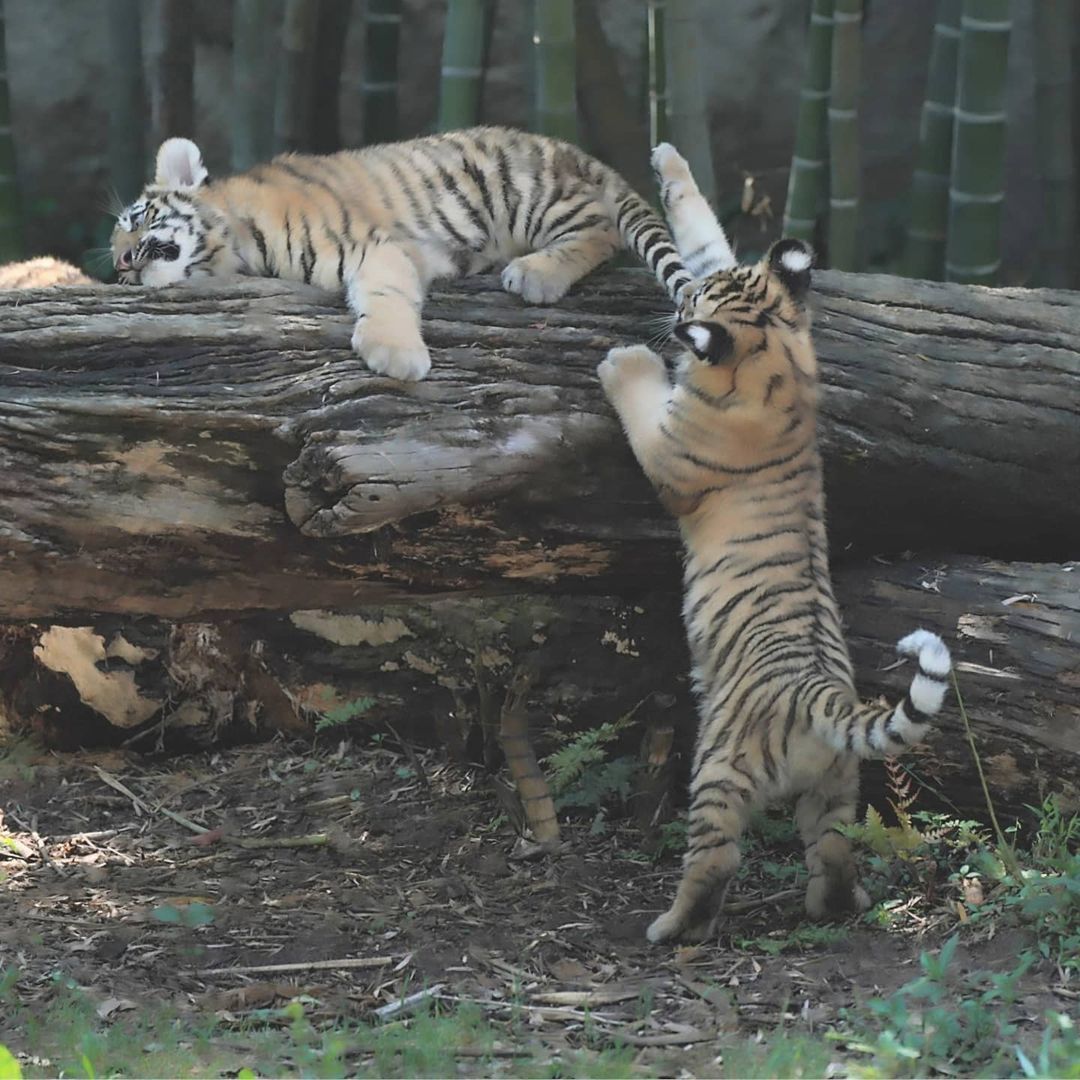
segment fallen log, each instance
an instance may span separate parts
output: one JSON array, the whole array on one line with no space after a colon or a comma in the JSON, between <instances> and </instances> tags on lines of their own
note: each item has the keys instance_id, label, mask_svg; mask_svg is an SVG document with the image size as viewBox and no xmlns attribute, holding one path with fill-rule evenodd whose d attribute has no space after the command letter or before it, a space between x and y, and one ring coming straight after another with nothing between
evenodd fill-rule
<instances>
[{"instance_id":1,"label":"fallen log","mask_svg":"<svg viewBox=\"0 0 1080 1080\"><path fill-rule=\"evenodd\" d=\"M74 629L54 626L3 637L0 681L8 713L25 717L52 743L69 746L102 740L148 751L171 745L202 745L281 730L310 733L316 723L332 735L389 719L404 738L439 739L462 761L492 760L489 753L506 693L528 671L532 684L525 703L539 753L551 749L553 733L632 716L613 753L636 755L658 730L677 733L676 746L685 755L696 723L676 583L629 602L605 596L527 594L358 605L347 613L310 609L215 625L98 615ZM910 668L895 665L892 643L917 625L939 631L953 648L963 695L999 814L1016 815L1051 794L1080 806L1080 564L1004 564L975 558L919 558L844 566L834 575L862 694L896 700L910 682ZM957 708L950 702L930 740L902 760L928 792L919 805L952 807L966 816L984 817L984 801ZM878 775L869 769L866 791L875 798Z\"/></svg>"},{"instance_id":2,"label":"fallen log","mask_svg":"<svg viewBox=\"0 0 1080 1080\"><path fill-rule=\"evenodd\" d=\"M19 619L89 611L185 618L316 607L347 609L422 593L540 590L634 596L670 574L677 550L674 531L643 480L596 385L595 366L608 347L649 337L650 317L668 306L644 272L616 271L592 278L557 309L527 308L486 277L434 294L425 313L436 369L425 383L404 385L367 373L348 350L349 318L331 296L275 281L236 282L209 291L84 288L0 294L0 499L3 504L0 618ZM824 373L823 433L835 554L849 557L914 547L1032 558L1067 558L1080 534L1080 503L1073 490L1080 463L1080 296L1064 292L986 289L822 272L815 287L816 333Z\"/></svg>"}]
</instances>

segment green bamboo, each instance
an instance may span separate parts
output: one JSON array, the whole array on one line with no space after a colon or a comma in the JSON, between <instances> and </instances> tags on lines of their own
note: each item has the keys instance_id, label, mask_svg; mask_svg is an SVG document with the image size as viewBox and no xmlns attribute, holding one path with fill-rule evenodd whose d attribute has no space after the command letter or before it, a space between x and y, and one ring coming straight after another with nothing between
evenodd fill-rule
<instances>
[{"instance_id":1,"label":"green bamboo","mask_svg":"<svg viewBox=\"0 0 1080 1080\"><path fill-rule=\"evenodd\" d=\"M175 136L193 137L194 133L194 103L193 80L194 54L194 12L190 0L154 0L143 7L150 19L151 32L149 36L146 67L149 85L151 142L155 148L167 138Z\"/></svg>"},{"instance_id":2,"label":"green bamboo","mask_svg":"<svg viewBox=\"0 0 1080 1080\"><path fill-rule=\"evenodd\" d=\"M666 0L648 0L647 11L648 102L650 147L654 147L667 140L667 97L666 64L664 37L664 17Z\"/></svg>"},{"instance_id":3,"label":"green bamboo","mask_svg":"<svg viewBox=\"0 0 1080 1080\"><path fill-rule=\"evenodd\" d=\"M701 192L710 203L715 201L716 186L700 49L704 10L699 0L667 0L664 18L665 79L667 95L667 122L669 138L685 157Z\"/></svg>"},{"instance_id":4,"label":"green bamboo","mask_svg":"<svg viewBox=\"0 0 1080 1080\"><path fill-rule=\"evenodd\" d=\"M533 0L533 37L535 71L534 90L536 128L542 133L574 142L578 140L576 81L576 44L574 6L573 0Z\"/></svg>"},{"instance_id":5,"label":"green bamboo","mask_svg":"<svg viewBox=\"0 0 1080 1080\"><path fill-rule=\"evenodd\" d=\"M932 44L925 97L921 114L918 157L913 177L911 208L904 259L904 273L911 277L940 280L944 273L945 244L949 203L949 191L960 31L961 0L938 0L937 17Z\"/></svg>"},{"instance_id":6,"label":"green bamboo","mask_svg":"<svg viewBox=\"0 0 1080 1080\"><path fill-rule=\"evenodd\" d=\"M362 84L364 140L368 143L392 142L399 136L398 107L399 82L398 67L398 55L401 14L401 0L368 0L366 18L366 39L364 79Z\"/></svg>"},{"instance_id":7,"label":"green bamboo","mask_svg":"<svg viewBox=\"0 0 1080 1080\"><path fill-rule=\"evenodd\" d=\"M1001 262L1001 213L1004 196L1005 100L1007 54L1011 29L1010 0L964 0L961 21L961 29L946 252L946 278L950 281L991 284L997 280Z\"/></svg>"},{"instance_id":8,"label":"green bamboo","mask_svg":"<svg viewBox=\"0 0 1080 1080\"><path fill-rule=\"evenodd\" d=\"M233 100L231 162L234 170L243 171L270 157L272 145L273 96L270 92L273 61L270 57L273 25L269 17L266 0L234 0L233 15Z\"/></svg>"},{"instance_id":9,"label":"green bamboo","mask_svg":"<svg viewBox=\"0 0 1080 1080\"><path fill-rule=\"evenodd\" d=\"M862 16L863 0L835 0L833 16L834 23L831 56L831 80L828 110L829 168L829 202L828 253L829 263L834 269L857 270L859 261L858 237L860 189L860 164L858 122L858 98L861 86Z\"/></svg>"},{"instance_id":10,"label":"green bamboo","mask_svg":"<svg viewBox=\"0 0 1080 1080\"><path fill-rule=\"evenodd\" d=\"M478 122L484 71L484 47L492 12L491 0L449 0L444 34L439 107L436 129L444 131L469 127Z\"/></svg>"},{"instance_id":11,"label":"green bamboo","mask_svg":"<svg viewBox=\"0 0 1080 1080\"><path fill-rule=\"evenodd\" d=\"M1076 0L1037 0L1034 11L1036 97L1037 149L1043 192L1038 281L1043 285L1066 288L1071 281L1072 262L1077 242L1076 171L1073 140L1073 80L1080 77L1072 68L1072 50Z\"/></svg>"},{"instance_id":12,"label":"green bamboo","mask_svg":"<svg viewBox=\"0 0 1080 1080\"><path fill-rule=\"evenodd\" d=\"M309 133L308 126L311 110L314 55L319 8L318 0L286 0L281 35L281 50L275 101L273 149L276 153L309 149Z\"/></svg>"},{"instance_id":13,"label":"green bamboo","mask_svg":"<svg viewBox=\"0 0 1080 1080\"><path fill-rule=\"evenodd\" d=\"M829 176L828 131L828 107L830 95L834 0L813 0L807 37L806 62L798 108L794 154L792 158L783 223L783 235L813 243L818 221L826 206Z\"/></svg>"},{"instance_id":14,"label":"green bamboo","mask_svg":"<svg viewBox=\"0 0 1080 1080\"><path fill-rule=\"evenodd\" d=\"M3 0L0 0L0 263L21 259L23 254L21 202L16 167L15 149L11 123L10 100L7 70Z\"/></svg>"},{"instance_id":15,"label":"green bamboo","mask_svg":"<svg viewBox=\"0 0 1080 1080\"><path fill-rule=\"evenodd\" d=\"M108 35L108 62L105 88L107 95L109 168L111 181L115 194L122 203L135 198L147 180L146 162L144 148L144 99L142 78L140 5L139 0L108 0L105 10Z\"/></svg>"},{"instance_id":16,"label":"green bamboo","mask_svg":"<svg viewBox=\"0 0 1080 1080\"><path fill-rule=\"evenodd\" d=\"M307 141L309 150L318 153L331 153L341 149L341 83L344 48L353 10L352 0L319 0L314 49L314 65Z\"/></svg>"}]
</instances>

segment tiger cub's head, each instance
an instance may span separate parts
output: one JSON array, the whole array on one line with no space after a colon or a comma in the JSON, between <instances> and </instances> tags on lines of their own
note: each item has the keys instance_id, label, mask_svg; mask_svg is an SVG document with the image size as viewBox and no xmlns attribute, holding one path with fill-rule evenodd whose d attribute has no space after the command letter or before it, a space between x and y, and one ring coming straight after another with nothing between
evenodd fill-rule
<instances>
[{"instance_id":1,"label":"tiger cub's head","mask_svg":"<svg viewBox=\"0 0 1080 1080\"><path fill-rule=\"evenodd\" d=\"M121 283L159 287L226 271L224 264L231 253L223 220L203 199L201 189L207 175L198 146L188 139L170 138L163 143L157 154L154 181L146 186L136 200L119 214L111 238L113 261Z\"/></svg>"},{"instance_id":2,"label":"tiger cub's head","mask_svg":"<svg viewBox=\"0 0 1080 1080\"><path fill-rule=\"evenodd\" d=\"M784 239L776 242L758 264L722 269L690 283L684 290L672 334L690 350L683 365L683 378L689 379L713 396L734 395L741 401L788 407L796 400L812 403L816 381L816 361L810 337L806 298L809 291L813 251L800 240Z\"/></svg>"}]
</instances>

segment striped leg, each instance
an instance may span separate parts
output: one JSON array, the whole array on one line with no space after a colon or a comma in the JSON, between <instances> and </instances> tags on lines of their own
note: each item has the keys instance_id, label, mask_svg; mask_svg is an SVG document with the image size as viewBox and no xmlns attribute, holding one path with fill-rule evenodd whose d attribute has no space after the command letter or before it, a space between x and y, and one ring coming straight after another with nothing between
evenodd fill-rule
<instances>
[{"instance_id":1,"label":"striped leg","mask_svg":"<svg viewBox=\"0 0 1080 1080\"><path fill-rule=\"evenodd\" d=\"M855 864L848 840L835 830L835 825L854 823L858 793L858 759L852 755L841 757L816 788L799 796L795 812L796 820L805 848L805 858L810 876L806 896L806 911L812 919L825 919L853 912L865 911L869 906L869 898L857 881Z\"/></svg>"},{"instance_id":2,"label":"striped leg","mask_svg":"<svg viewBox=\"0 0 1080 1080\"><path fill-rule=\"evenodd\" d=\"M726 762L722 761L702 773L700 782L693 785L688 826L688 847L684 859L683 873L674 902L669 909L649 926L646 937L654 943L678 939L689 942L703 941L713 936L727 890L741 860L738 842L746 822L748 807L733 785L709 781L708 776L726 773Z\"/></svg>"},{"instance_id":3,"label":"striped leg","mask_svg":"<svg viewBox=\"0 0 1080 1080\"><path fill-rule=\"evenodd\" d=\"M352 346L371 370L404 381L420 380L429 372L431 364L429 352L422 338L420 314L424 296L424 288L417 267L402 247L374 233L360 253L357 266L347 283L347 300L357 319L352 337Z\"/></svg>"},{"instance_id":4,"label":"striped leg","mask_svg":"<svg viewBox=\"0 0 1080 1080\"><path fill-rule=\"evenodd\" d=\"M579 212L592 225L561 234L556 230L555 237L532 252L512 260L503 271L502 283L505 291L520 295L529 304L549 304L557 302L576 282L609 258L620 246L618 233L608 219L605 209L598 203Z\"/></svg>"}]
</instances>

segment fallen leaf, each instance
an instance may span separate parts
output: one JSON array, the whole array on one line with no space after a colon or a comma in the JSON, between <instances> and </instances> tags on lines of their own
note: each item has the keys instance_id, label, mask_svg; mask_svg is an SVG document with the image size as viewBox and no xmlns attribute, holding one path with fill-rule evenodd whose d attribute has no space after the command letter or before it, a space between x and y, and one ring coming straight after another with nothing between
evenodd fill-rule
<instances>
[{"instance_id":1,"label":"fallen leaf","mask_svg":"<svg viewBox=\"0 0 1080 1080\"><path fill-rule=\"evenodd\" d=\"M131 1010L136 1008L136 1003L128 999L112 997L103 1001L97 1006L96 1013L99 1019L105 1020L110 1018L114 1013L122 1011Z\"/></svg>"},{"instance_id":2,"label":"fallen leaf","mask_svg":"<svg viewBox=\"0 0 1080 1080\"><path fill-rule=\"evenodd\" d=\"M589 974L588 969L578 961L567 958L561 958L549 964L548 969L552 976L561 981L572 981L587 978Z\"/></svg>"}]
</instances>

